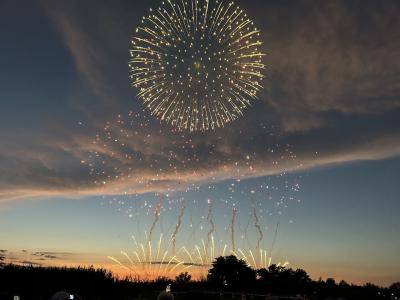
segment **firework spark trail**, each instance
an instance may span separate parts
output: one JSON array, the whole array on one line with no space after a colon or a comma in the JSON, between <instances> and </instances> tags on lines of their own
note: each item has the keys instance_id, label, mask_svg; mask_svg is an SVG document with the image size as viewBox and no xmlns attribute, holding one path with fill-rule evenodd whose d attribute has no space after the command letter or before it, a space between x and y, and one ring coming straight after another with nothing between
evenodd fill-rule
<instances>
[{"instance_id":1,"label":"firework spark trail","mask_svg":"<svg viewBox=\"0 0 400 300\"><path fill-rule=\"evenodd\" d=\"M257 239L257 244L256 249L260 249L260 244L263 238L263 233L261 229L261 226L259 225L259 221L255 206L254 208L253 206L253 215L255 219L255 223L254 224L255 228L258 230L259 236L258 241Z\"/></svg>"},{"instance_id":2,"label":"firework spark trail","mask_svg":"<svg viewBox=\"0 0 400 300\"><path fill-rule=\"evenodd\" d=\"M251 256L253 262L253 266L256 270L258 268L257 265L255 258L253 254L252 250L249 250L249 252Z\"/></svg>"},{"instance_id":3,"label":"firework spark trail","mask_svg":"<svg viewBox=\"0 0 400 300\"><path fill-rule=\"evenodd\" d=\"M213 208L213 203L211 199L208 199L208 210L207 221L208 221L210 225L210 229L207 234L207 243L205 249L206 247L206 254L207 256L208 247L212 239L212 236L215 230L215 225L213 221L213 216L212 212ZM211 256L210 258L212 258ZM211 254L212 256L212 253Z\"/></svg>"},{"instance_id":4,"label":"firework spark trail","mask_svg":"<svg viewBox=\"0 0 400 300\"><path fill-rule=\"evenodd\" d=\"M195 248L198 254L198 258L200 259L202 265L204 265L205 262L204 261L199 248L196 244Z\"/></svg>"},{"instance_id":5,"label":"firework spark trail","mask_svg":"<svg viewBox=\"0 0 400 300\"><path fill-rule=\"evenodd\" d=\"M233 2L226 3L213 0L170 0L162 2L161 6L142 19L141 25L137 29L130 51L131 58L129 62L131 84L137 88L138 96L151 113L179 130L202 131L212 130L238 118L257 96L262 87L261 82L264 77L262 71L266 68L261 59L264 55L260 50L262 43L259 39L260 32L243 11L235 6Z\"/></svg>"},{"instance_id":6,"label":"firework spark trail","mask_svg":"<svg viewBox=\"0 0 400 300\"><path fill-rule=\"evenodd\" d=\"M183 218L186 206L186 205L185 201L183 201L181 206L179 216L178 214L178 219L176 224L175 229L172 235L173 255L174 254L175 254L176 241L176 237L178 233L182 223L182 218Z\"/></svg>"},{"instance_id":7,"label":"firework spark trail","mask_svg":"<svg viewBox=\"0 0 400 300\"><path fill-rule=\"evenodd\" d=\"M272 254L273 248L274 248L278 232L279 222L279 220L276 225L275 231L273 239L271 246L270 253L271 256Z\"/></svg>"},{"instance_id":8,"label":"firework spark trail","mask_svg":"<svg viewBox=\"0 0 400 300\"><path fill-rule=\"evenodd\" d=\"M157 251L156 260L158 260L161 248L162 238L163 238L163 234L161 232L159 240L157 247Z\"/></svg>"},{"instance_id":9,"label":"firework spark trail","mask_svg":"<svg viewBox=\"0 0 400 300\"><path fill-rule=\"evenodd\" d=\"M248 238L248 234L247 234L249 229L252 218L252 216L250 215L247 222L244 232L244 237L246 241L248 246L251 246L251 243Z\"/></svg>"},{"instance_id":10,"label":"firework spark trail","mask_svg":"<svg viewBox=\"0 0 400 300\"><path fill-rule=\"evenodd\" d=\"M127 261L127 265L112 256L108 256L116 265L133 274L138 278L154 279L163 276L171 278L184 271L190 268L199 268L200 274L205 275L212 264L213 257L220 256L225 256L226 251L243 260L251 267L255 269L266 268L271 265L271 258L270 256L267 265L267 251L263 249L259 249L259 251L253 252L257 249L241 249L239 248L235 251L231 249L228 251L226 243L220 253L215 253L214 239L212 236L212 246L210 247L211 257L206 256L205 240L201 240L201 246L194 245L194 249L190 251L183 245L175 256L166 248L162 249L163 255L157 255L156 259L151 254L147 253L143 243L140 241L138 250L140 254L136 251L133 251L137 259L132 259L125 251L120 251ZM285 267L289 262L282 264L280 261L277 265ZM256 257L256 252L259 252L259 256ZM198 256L192 255L197 252ZM159 244L162 239L160 235ZM186 257L181 255L186 254Z\"/></svg>"},{"instance_id":11,"label":"firework spark trail","mask_svg":"<svg viewBox=\"0 0 400 300\"><path fill-rule=\"evenodd\" d=\"M237 212L236 208L233 208L232 214L231 225L231 239L232 247L232 251L235 251L236 248L235 243L235 231L234 229Z\"/></svg>"},{"instance_id":12,"label":"firework spark trail","mask_svg":"<svg viewBox=\"0 0 400 300\"><path fill-rule=\"evenodd\" d=\"M205 258L205 262L207 259L207 250L209 249L206 249L206 246L203 239L201 241L202 243L204 256Z\"/></svg>"},{"instance_id":13,"label":"firework spark trail","mask_svg":"<svg viewBox=\"0 0 400 300\"><path fill-rule=\"evenodd\" d=\"M189 251L183 246L178 254L181 252L186 253L187 257L183 258L173 254L166 248L162 247L162 239L163 235L161 233L157 246L157 255L152 255L152 244L148 240L148 236L145 232L145 242L138 242L132 234L132 237L135 243L135 248L133 251L133 258L127 252L123 251L120 252L128 263L126 264L117 259L112 256L107 256L107 258L111 260L118 266L129 272L134 274L136 278L141 278L143 276L147 279L155 279L161 276L167 276L168 278L172 278L183 271L188 269L194 265L195 261Z\"/></svg>"},{"instance_id":14,"label":"firework spark trail","mask_svg":"<svg viewBox=\"0 0 400 300\"><path fill-rule=\"evenodd\" d=\"M123 251L121 251L121 255L122 253L128 260L131 264L131 268L130 268L135 274L137 276L139 275L136 270L135 265L133 261L127 253Z\"/></svg>"},{"instance_id":15,"label":"firework spark trail","mask_svg":"<svg viewBox=\"0 0 400 300\"><path fill-rule=\"evenodd\" d=\"M107 258L113 261L119 265L119 266L124 267L122 268L129 270L130 272L130 268L129 268L123 264L118 260L115 258L111 256L107 256Z\"/></svg>"},{"instance_id":16,"label":"firework spark trail","mask_svg":"<svg viewBox=\"0 0 400 300\"><path fill-rule=\"evenodd\" d=\"M240 249L238 249L238 252L242 255L242 259L249 265L251 265L244 252ZM235 253L234 255L238 257ZM233 250L232 252L234 253Z\"/></svg>"},{"instance_id":17,"label":"firework spark trail","mask_svg":"<svg viewBox=\"0 0 400 300\"><path fill-rule=\"evenodd\" d=\"M220 256L225 256L225 253L227 248L227 244L225 244L223 248L222 255Z\"/></svg>"},{"instance_id":18,"label":"firework spark trail","mask_svg":"<svg viewBox=\"0 0 400 300\"><path fill-rule=\"evenodd\" d=\"M181 248L188 256L193 264L195 264L195 262L192 256L185 246L181 246L183 247Z\"/></svg>"},{"instance_id":19,"label":"firework spark trail","mask_svg":"<svg viewBox=\"0 0 400 300\"><path fill-rule=\"evenodd\" d=\"M154 214L154 219L148 235L148 242L151 242L152 238L152 235L155 227L158 222L160 217L161 211L163 204L163 195L161 195L158 203L156 206Z\"/></svg>"}]
</instances>

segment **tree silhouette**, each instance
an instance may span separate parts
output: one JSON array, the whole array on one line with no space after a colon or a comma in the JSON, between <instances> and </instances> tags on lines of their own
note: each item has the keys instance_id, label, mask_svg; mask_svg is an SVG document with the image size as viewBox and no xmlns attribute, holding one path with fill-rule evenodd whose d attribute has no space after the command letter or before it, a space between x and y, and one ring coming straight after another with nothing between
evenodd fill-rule
<instances>
[{"instance_id":1,"label":"tree silhouette","mask_svg":"<svg viewBox=\"0 0 400 300\"><path fill-rule=\"evenodd\" d=\"M254 284L256 280L256 271L249 267L244 261L239 259L235 256L231 255L232 256L219 257L212 263L212 267L208 273L208 281L221 288L225 287L231 290L240 290L247 289L251 288Z\"/></svg>"},{"instance_id":2,"label":"tree silhouette","mask_svg":"<svg viewBox=\"0 0 400 300\"><path fill-rule=\"evenodd\" d=\"M392 284L391 284L389 288L391 291L395 292L400 293L400 282L396 282Z\"/></svg>"},{"instance_id":3,"label":"tree silhouette","mask_svg":"<svg viewBox=\"0 0 400 300\"><path fill-rule=\"evenodd\" d=\"M38 300L49 299L57 291L65 291L71 294L80 295L86 300L96 300L111 299L115 300L138 299L156 299L158 294L166 289L167 284L172 284L172 293L176 293L176 298L180 300L210 299L227 299L223 292L240 292L244 291L255 294L275 296L276 300L280 296L304 295L309 299L326 299L335 298L373 300L379 300L400 298L400 282L394 283L388 288L379 287L371 283L359 286L342 281L338 283L332 278L325 281L321 279L316 281L311 280L306 272L301 269L294 270L273 265L266 269L257 270L258 278L255 277L255 272L245 262L234 257L218 257L213 263L208 275L208 281L188 280L191 279L189 274L183 273L177 276L174 281L168 278L162 277L155 280L138 280L120 279L113 277L109 271L102 269L82 268L20 266L7 264L0 268L0 299L12 299L14 295L19 295L23 299ZM7 256L4 251L1 256Z\"/></svg>"},{"instance_id":4,"label":"tree silhouette","mask_svg":"<svg viewBox=\"0 0 400 300\"><path fill-rule=\"evenodd\" d=\"M5 258L6 258L5 256L6 250L0 250L0 267L4 265Z\"/></svg>"},{"instance_id":5,"label":"tree silhouette","mask_svg":"<svg viewBox=\"0 0 400 300\"><path fill-rule=\"evenodd\" d=\"M192 277L188 272L183 272L185 273L180 273L179 275L175 277L175 282L178 284L186 284L190 282Z\"/></svg>"},{"instance_id":6,"label":"tree silhouette","mask_svg":"<svg viewBox=\"0 0 400 300\"><path fill-rule=\"evenodd\" d=\"M308 290L309 284L311 280L307 272L301 269L294 270L290 268L286 268L274 265L272 265L267 268L269 269L262 268L257 271L259 281L262 285L264 291L269 292L281 294L294 293L304 293Z\"/></svg>"}]
</instances>

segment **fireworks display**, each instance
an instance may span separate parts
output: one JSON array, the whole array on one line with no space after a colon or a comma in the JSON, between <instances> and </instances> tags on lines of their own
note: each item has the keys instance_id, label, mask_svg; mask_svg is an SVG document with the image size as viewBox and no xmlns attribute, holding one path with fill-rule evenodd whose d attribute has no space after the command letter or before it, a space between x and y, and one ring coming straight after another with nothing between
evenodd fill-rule
<instances>
[{"instance_id":1,"label":"fireworks display","mask_svg":"<svg viewBox=\"0 0 400 300\"><path fill-rule=\"evenodd\" d=\"M235 255L254 268L268 267L271 263L278 232L278 227L283 210L297 201L296 194L299 190L298 177L289 175L284 165L293 166L297 159L290 145L280 145L276 140L275 131L262 123L257 125L255 137L236 129L234 136L247 152L225 149L220 136L214 130L238 118L257 96L262 87L264 65L259 31L246 13L232 2L216 0L165 0L141 21L132 40L129 65L131 82L138 92L138 96L149 110L162 121L173 126L172 130L153 124L146 114L130 111L128 116L118 115L117 120L108 122L96 136L87 163L96 185L103 189L105 204L116 206L133 220L134 251L129 252L121 251L122 257L108 256L115 264L136 278L172 277L188 269L198 277L205 276L213 261L218 256ZM209 132L192 136L187 132ZM261 180L247 180L251 178L264 178ZM257 142L263 146L252 147Z\"/></svg>"},{"instance_id":2,"label":"fireworks display","mask_svg":"<svg viewBox=\"0 0 400 300\"><path fill-rule=\"evenodd\" d=\"M170 251L171 241L166 243L163 234L160 234L159 238L156 244L148 240L144 242L138 241L133 235L132 237L134 244L133 248L130 252L122 251L119 258L108 256L108 259L115 263L113 267L122 269L122 273L134 280L156 280L160 278L173 278L179 274L185 272L190 272L196 278L206 278L208 271L216 257L229 255L233 255L246 262L247 265L255 269L268 268L273 263L270 254L267 250L261 248L257 249L240 249L234 250L229 248L227 244L216 245L213 237L211 234L211 243L207 246L203 239L200 244L195 244L192 248L184 245L175 253ZM290 264L287 260L284 262L273 262L278 266L284 267Z\"/></svg>"},{"instance_id":3,"label":"fireworks display","mask_svg":"<svg viewBox=\"0 0 400 300\"><path fill-rule=\"evenodd\" d=\"M257 96L262 86L263 71L265 67L262 61L263 54L261 50L260 32L246 13L232 2L216 0L164 0L158 8L150 10L150 14L143 18L132 40L129 65L131 82L138 92L138 96L149 110L162 121L166 122L179 130L200 131L212 130L238 118Z\"/></svg>"},{"instance_id":4,"label":"fireworks display","mask_svg":"<svg viewBox=\"0 0 400 300\"><path fill-rule=\"evenodd\" d=\"M218 136L200 137L195 140L185 134L154 127L144 114L129 112L128 116L118 115L115 120L107 122L94 139L88 157L84 163L88 166L94 182L103 192L103 204L115 208L132 221L132 227L127 230L135 237L133 251L127 246L121 246L122 254L110 253L111 259L121 273L143 278L172 277L183 271L188 271L196 278L205 276L214 258L223 255L235 255L254 268L269 266L272 259L285 263L287 257L280 253L278 231L279 224L292 223L291 217L284 214L291 206L299 203L300 176L288 171L301 167L291 146L278 144L274 130L262 124L258 125L258 140L266 147L249 148L247 154L219 150L216 144L219 140ZM235 136L249 146L255 139L246 133L237 132Z\"/></svg>"}]
</instances>

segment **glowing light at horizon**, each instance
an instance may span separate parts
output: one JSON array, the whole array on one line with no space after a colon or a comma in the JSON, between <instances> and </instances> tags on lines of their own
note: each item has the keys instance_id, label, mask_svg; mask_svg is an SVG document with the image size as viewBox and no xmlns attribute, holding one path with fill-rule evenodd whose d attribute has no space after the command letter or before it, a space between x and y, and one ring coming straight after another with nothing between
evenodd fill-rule
<instances>
[{"instance_id":1,"label":"glowing light at horizon","mask_svg":"<svg viewBox=\"0 0 400 300\"><path fill-rule=\"evenodd\" d=\"M194 279L198 279L205 278L215 259L220 256L225 256L232 255L242 260L251 268L256 269L267 268L272 265L272 258L267 250L261 248L255 249L229 249L227 244L216 245L213 235L211 238L211 243L207 246L204 240L192 247L182 245L176 253L172 247L173 237L166 242L162 233L155 245L151 240L139 241L133 235L134 246L131 252L121 251L122 258L117 258L113 256L107 256L108 259L114 262L113 269L118 267L124 270L126 275L128 273L132 280L155 280L159 278L172 278L183 272L191 273ZM284 262L278 262L276 266L286 267L290 263L286 261Z\"/></svg>"}]
</instances>

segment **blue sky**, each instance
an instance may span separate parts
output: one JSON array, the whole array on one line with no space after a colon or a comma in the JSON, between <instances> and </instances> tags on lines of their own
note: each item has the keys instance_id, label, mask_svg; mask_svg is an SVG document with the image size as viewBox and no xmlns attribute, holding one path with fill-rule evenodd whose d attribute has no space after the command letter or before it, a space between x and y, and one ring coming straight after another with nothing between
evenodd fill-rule
<instances>
[{"instance_id":1,"label":"blue sky","mask_svg":"<svg viewBox=\"0 0 400 300\"><path fill-rule=\"evenodd\" d=\"M237 207L236 240L238 247L254 248L260 235L254 224L255 206L263 232L262 246L271 251L277 222L279 227L272 255L276 261L289 261L292 266L307 269L314 278L330 276L358 283L370 281L385 285L399 279L399 240L396 236L400 226L398 218L400 190L398 183L400 140L399 62L397 53L399 48L398 3L394 1L352 1L312 2L237 1L252 17L261 29L268 73L260 99L242 117L225 128L203 134L177 133L151 116L135 96L135 90L129 86L127 65L129 40L142 15L158 2L119 1L114 3L33 1L18 5L14 0L0 3L0 33L3 45L0 50L0 249L9 250L9 260L36 259L22 251L59 253L57 264L72 262L107 264L106 255L118 255L119 251L132 246L130 235L149 231L160 195L164 195L163 209L154 236L173 232L183 199L187 206L176 244L194 244L207 237L211 224L207 217L210 198L216 237L231 245L232 209ZM119 140L115 143L105 139L108 133ZM126 162L126 153L135 157L135 162ZM241 237L247 223L248 228L246 240ZM300 188L296 193L292 189L297 183ZM99 143L92 144L99 132ZM152 208L142 206L147 201ZM286 149L296 156L291 158Z\"/></svg>"},{"instance_id":2,"label":"blue sky","mask_svg":"<svg viewBox=\"0 0 400 300\"><path fill-rule=\"evenodd\" d=\"M323 277L332 277L358 283L369 281L385 284L397 280L399 267L398 256L400 245L397 235L400 225L397 215L399 210L398 196L399 192L396 177L400 162L398 157L381 161L355 162L338 166L330 166L295 174L301 176L301 190L297 197L302 203L293 203L280 215L267 216L261 223L272 227L263 230L265 235L262 243L268 249L271 245L275 228L275 222L279 221L279 230L273 252L275 262L288 260L292 266L306 268L314 278ZM138 219L132 218L125 212L124 205L109 204L110 197L90 197L76 200L61 198L29 201L7 206L1 210L1 225L2 247L17 253L24 249L31 251L50 251L56 253L67 252L74 256L65 259L89 264L94 263L107 266L109 262L105 257L109 255L119 255L120 250L130 250L133 246L131 235L140 235L142 230L149 230L153 215ZM197 204L188 208L183 219L184 228L178 236L178 245L191 245L197 242L195 238L191 238L192 229L187 230L190 217L200 218L208 209L202 205ZM216 206L213 212L217 229L221 231L218 236L228 243L227 233L222 229L227 222L218 217L228 213L225 206ZM156 228L155 241L158 240L158 234L176 222L176 211L171 214L167 212L161 214L161 221ZM243 200L239 204L239 209L244 213L238 217L243 226L248 221L247 201ZM154 201L155 195L145 195L131 200L127 197L119 197L127 202ZM207 222L204 222L205 231L197 231L195 235L206 240ZM249 238L254 242L258 234L250 225ZM249 186L256 186L266 178L259 178L245 184ZM238 236L238 247L246 248L246 243ZM205 195L218 197L218 189L225 190L217 185L217 191ZM199 200L206 202L200 195ZM195 198L189 194L188 199ZM197 210L201 210L199 216Z\"/></svg>"}]
</instances>

